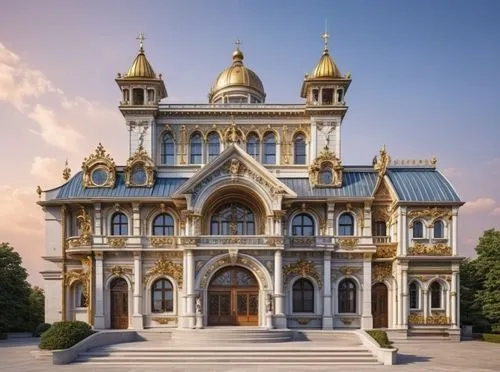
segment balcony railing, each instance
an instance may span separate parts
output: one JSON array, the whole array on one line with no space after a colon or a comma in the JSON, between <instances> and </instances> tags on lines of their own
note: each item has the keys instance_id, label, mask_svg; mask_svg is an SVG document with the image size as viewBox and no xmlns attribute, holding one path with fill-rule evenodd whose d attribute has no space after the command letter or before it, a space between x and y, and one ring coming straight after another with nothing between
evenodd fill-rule
<instances>
[{"instance_id":1,"label":"balcony railing","mask_svg":"<svg viewBox=\"0 0 500 372\"><path fill-rule=\"evenodd\" d=\"M373 243L376 244L382 244L391 243L391 237L389 236L373 236Z\"/></svg>"}]
</instances>

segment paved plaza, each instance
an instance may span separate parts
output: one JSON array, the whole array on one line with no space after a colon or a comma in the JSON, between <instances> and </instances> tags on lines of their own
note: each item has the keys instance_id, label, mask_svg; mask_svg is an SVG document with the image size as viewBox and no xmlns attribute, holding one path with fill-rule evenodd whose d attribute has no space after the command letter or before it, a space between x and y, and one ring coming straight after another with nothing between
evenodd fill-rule
<instances>
[{"instance_id":1,"label":"paved plaza","mask_svg":"<svg viewBox=\"0 0 500 372\"><path fill-rule=\"evenodd\" d=\"M384 371L388 370L399 371L479 371L498 371L500 364L500 344L472 341L457 343L408 343L396 345L399 349L398 365L392 366L287 366L254 366L250 367L225 365L221 366L146 366L142 365L118 366L89 365L77 364L58 366L52 365L50 360L36 360L30 352L36 350L39 339L31 338L15 338L7 340L0 340L0 360L2 372L19 371L35 372L48 371L114 371L119 372L174 371L215 371L267 371L333 371Z\"/></svg>"}]
</instances>

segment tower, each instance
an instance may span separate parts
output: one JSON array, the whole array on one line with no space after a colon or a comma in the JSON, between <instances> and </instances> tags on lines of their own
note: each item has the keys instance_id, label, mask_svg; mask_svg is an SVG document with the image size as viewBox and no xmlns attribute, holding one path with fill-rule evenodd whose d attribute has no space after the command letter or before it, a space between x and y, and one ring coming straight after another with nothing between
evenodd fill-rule
<instances>
[{"instance_id":1,"label":"tower","mask_svg":"<svg viewBox=\"0 0 500 372\"><path fill-rule=\"evenodd\" d=\"M156 158L153 155L155 150L154 133L155 128L154 123L159 110L159 104L162 99L167 97L167 91L161 73L157 76L145 55L143 44L144 36L141 32L137 38L139 41L139 52L126 74L118 73L116 81L122 93L122 99L120 102L119 108L125 119L129 134L129 156L135 151L141 145L152 159Z\"/></svg>"},{"instance_id":2,"label":"tower","mask_svg":"<svg viewBox=\"0 0 500 372\"><path fill-rule=\"evenodd\" d=\"M348 109L345 103L344 98L351 81L350 74L342 76L337 66L329 53L328 46L329 35L326 31L321 37L324 41L323 53L318 63L311 74L306 74L301 91L301 97L306 99L306 112L310 118L311 122L311 153L312 157L318 157L326 147L339 159L341 159L340 153L341 149L340 144L341 123Z\"/></svg>"}]
</instances>

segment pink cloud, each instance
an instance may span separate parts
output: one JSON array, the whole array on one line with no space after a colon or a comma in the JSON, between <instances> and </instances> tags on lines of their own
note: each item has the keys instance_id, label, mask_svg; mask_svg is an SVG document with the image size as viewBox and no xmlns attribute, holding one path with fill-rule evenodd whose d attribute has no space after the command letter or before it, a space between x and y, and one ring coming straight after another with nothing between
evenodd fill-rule
<instances>
[{"instance_id":1,"label":"pink cloud","mask_svg":"<svg viewBox=\"0 0 500 372\"><path fill-rule=\"evenodd\" d=\"M466 204L460 209L460 213L465 214L476 214L480 213L483 214L489 212L495 208L496 202L494 199L487 197L481 197L472 201L466 202Z\"/></svg>"}]
</instances>

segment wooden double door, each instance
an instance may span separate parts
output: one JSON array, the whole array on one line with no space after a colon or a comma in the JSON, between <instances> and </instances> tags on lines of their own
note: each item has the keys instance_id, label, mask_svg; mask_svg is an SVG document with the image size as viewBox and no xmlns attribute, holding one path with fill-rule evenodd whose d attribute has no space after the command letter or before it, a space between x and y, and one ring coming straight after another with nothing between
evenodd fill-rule
<instances>
[{"instance_id":1,"label":"wooden double door","mask_svg":"<svg viewBox=\"0 0 500 372\"><path fill-rule=\"evenodd\" d=\"M376 283L372 288L372 310L373 324L373 328L388 328L388 291L386 285L382 283Z\"/></svg>"},{"instance_id":2,"label":"wooden double door","mask_svg":"<svg viewBox=\"0 0 500 372\"><path fill-rule=\"evenodd\" d=\"M218 325L243 325L247 326L258 325L259 293L259 289L257 281L251 272L243 268L234 266L229 268L222 269L215 275L210 284L208 292L208 324L213 326Z\"/></svg>"},{"instance_id":3,"label":"wooden double door","mask_svg":"<svg viewBox=\"0 0 500 372\"><path fill-rule=\"evenodd\" d=\"M116 329L127 329L129 325L128 298L128 285L126 281L122 278L118 278L113 280L110 287L111 299L111 328Z\"/></svg>"}]
</instances>

